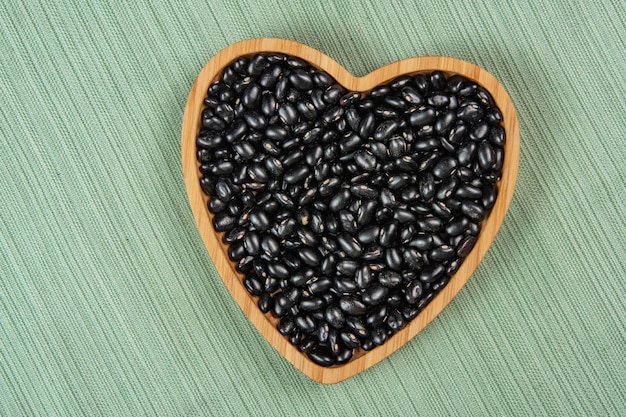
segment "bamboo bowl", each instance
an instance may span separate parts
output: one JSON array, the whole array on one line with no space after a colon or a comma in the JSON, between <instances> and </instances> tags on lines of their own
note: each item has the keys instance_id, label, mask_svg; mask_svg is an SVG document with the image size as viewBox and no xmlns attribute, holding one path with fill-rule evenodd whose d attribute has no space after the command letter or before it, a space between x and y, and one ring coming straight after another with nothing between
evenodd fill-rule
<instances>
[{"instance_id":1,"label":"bamboo bowl","mask_svg":"<svg viewBox=\"0 0 626 417\"><path fill-rule=\"evenodd\" d=\"M281 39L261 38L239 42L224 49L212 58L200 72L192 86L185 109L182 127L182 168L191 208L199 230L209 254L228 289L247 317L275 349L300 371L315 381L322 383L335 383L346 379L376 364L404 345L427 325L447 306L469 279L492 243L503 221L513 196L518 170L520 148L518 123L512 101L504 89L493 76L478 66L454 58L431 56L410 58L387 65L361 77L355 77L334 60L317 50L299 43ZM390 81L400 75L440 70L446 73L457 73L478 83L490 92L503 115L503 126L506 132L505 157L497 200L489 215L483 220L482 228L475 246L449 282L415 318L382 345L368 352L356 351L352 360L345 364L327 368L317 365L290 343L276 328L277 320L270 313L264 314L259 310L255 300L243 286L242 277L228 257L226 245L221 241L221 234L215 231L212 224L212 214L207 210L208 197L201 191L199 164L196 159L196 137L200 129L203 101L210 83L220 76L223 69L235 59L241 56L252 55L261 52L276 52L298 57L331 75L339 84L351 91L367 92L376 86Z\"/></svg>"}]
</instances>

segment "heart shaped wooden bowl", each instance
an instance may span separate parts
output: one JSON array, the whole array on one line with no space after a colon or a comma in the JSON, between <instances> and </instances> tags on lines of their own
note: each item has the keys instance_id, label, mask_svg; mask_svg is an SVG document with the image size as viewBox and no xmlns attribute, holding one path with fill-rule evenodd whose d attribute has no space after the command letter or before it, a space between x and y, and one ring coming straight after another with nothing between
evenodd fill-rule
<instances>
[{"instance_id":1,"label":"heart shaped wooden bowl","mask_svg":"<svg viewBox=\"0 0 626 417\"><path fill-rule=\"evenodd\" d=\"M184 113L182 129L182 167L191 208L199 230L209 254L228 289L245 314L258 330L288 361L310 378L321 383L335 383L348 378L381 361L409 341L439 314L463 287L479 264L496 236L511 202L517 177L520 151L518 123L512 101L504 89L494 77L476 65L453 58L430 56L407 59L384 66L363 77L355 77L335 61L317 50L299 43L281 39L261 38L236 43L224 49L212 58L200 72L191 89ZM439 292L421 313L382 345L368 352L359 352L346 364L333 367L324 367L317 365L290 343L276 328L278 320L269 313L263 314L259 309L256 301L243 286L242 275L235 270L235 263L228 258L226 245L221 241L221 234L215 231L212 224L212 215L207 208L208 198L201 190L199 164L196 159L196 138L201 125L201 112L209 84L220 76L224 68L236 58L262 52L276 52L298 57L331 75L340 84L350 91L367 92L378 85L386 83L401 75L438 70L462 75L480 84L490 92L503 115L503 126L506 133L505 156L497 200L489 215L483 221L482 228L475 246L446 286Z\"/></svg>"}]
</instances>

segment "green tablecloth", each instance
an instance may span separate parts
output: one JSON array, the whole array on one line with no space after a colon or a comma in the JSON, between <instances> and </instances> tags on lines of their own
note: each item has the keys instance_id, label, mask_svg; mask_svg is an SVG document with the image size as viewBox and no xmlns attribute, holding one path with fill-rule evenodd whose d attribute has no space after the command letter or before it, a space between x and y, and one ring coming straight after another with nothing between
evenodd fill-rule
<instances>
[{"instance_id":1,"label":"green tablecloth","mask_svg":"<svg viewBox=\"0 0 626 417\"><path fill-rule=\"evenodd\" d=\"M7 1L0 7L0 415L174 416L185 415L626 415L625 327L626 215L626 108L625 7L622 1L549 1L483 2L477 1L365 2L354 0L311 2L232 0L151 2ZM184 104L195 75L212 55L232 42L254 37L283 37L306 43L325 52L359 76L395 60L421 55L448 55L474 62L497 76L516 104L521 128L521 161L516 195L500 234L468 285L432 324L392 357L348 381L327 387L311 381L280 357L247 321L220 280L198 234L188 205L180 164L180 129Z\"/></svg>"}]
</instances>

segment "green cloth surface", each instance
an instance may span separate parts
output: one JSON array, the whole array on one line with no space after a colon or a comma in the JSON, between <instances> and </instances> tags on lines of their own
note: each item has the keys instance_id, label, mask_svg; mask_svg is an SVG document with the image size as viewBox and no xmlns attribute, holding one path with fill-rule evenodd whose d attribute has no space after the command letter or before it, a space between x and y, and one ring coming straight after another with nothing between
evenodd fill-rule
<instances>
[{"instance_id":1,"label":"green cloth surface","mask_svg":"<svg viewBox=\"0 0 626 417\"><path fill-rule=\"evenodd\" d=\"M25 416L382 415L626 415L626 332L625 328L626 220L626 9L623 1L380 1L338 0L319 2L213 0L107 2L3 0L0 9L0 416ZM342 383L324 386L311 381L288 363L257 333L228 293L205 250L189 208L181 172L180 131L184 106L194 77L214 54L233 42L255 37L281 37L303 42L331 56L358 76L394 61L420 55L449 55L478 64L500 79L515 103L521 128L521 159L516 194L500 233L475 274L458 296L424 331L385 361Z\"/></svg>"}]
</instances>

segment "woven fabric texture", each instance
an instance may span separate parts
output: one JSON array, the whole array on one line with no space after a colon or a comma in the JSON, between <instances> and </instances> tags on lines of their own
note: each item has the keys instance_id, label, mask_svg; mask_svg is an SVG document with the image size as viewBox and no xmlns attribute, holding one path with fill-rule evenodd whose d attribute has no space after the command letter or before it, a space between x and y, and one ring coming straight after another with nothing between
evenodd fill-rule
<instances>
[{"instance_id":1,"label":"woven fabric texture","mask_svg":"<svg viewBox=\"0 0 626 417\"><path fill-rule=\"evenodd\" d=\"M100 2L7 0L0 3L0 416L34 416L375 415L626 415L626 311L625 288L626 264L626 82L626 10L622 1L382 1L338 0L314 2L241 0ZM279 356L252 327L228 293L205 250L190 211L181 173L180 134L183 110L192 81L208 59L230 43L254 37L281 37L303 42L331 56L358 76L391 62L418 55L448 55L476 63L498 77L515 103L521 127L521 157L517 191L504 225L482 264L455 300L423 332L385 361L345 382L327 386L312 382Z\"/></svg>"}]
</instances>

